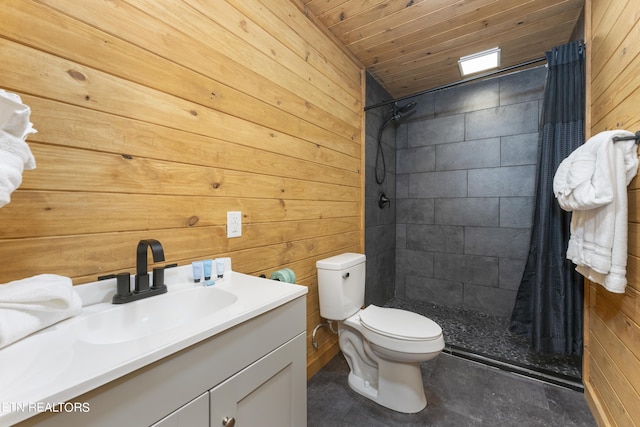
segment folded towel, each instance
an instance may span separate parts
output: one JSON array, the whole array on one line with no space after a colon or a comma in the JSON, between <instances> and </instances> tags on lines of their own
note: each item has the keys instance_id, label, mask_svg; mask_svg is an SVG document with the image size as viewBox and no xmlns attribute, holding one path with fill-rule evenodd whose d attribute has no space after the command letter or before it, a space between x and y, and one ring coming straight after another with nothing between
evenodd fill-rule
<instances>
[{"instance_id":1,"label":"folded towel","mask_svg":"<svg viewBox=\"0 0 640 427\"><path fill-rule=\"evenodd\" d=\"M4 130L0 129L0 152L12 154L20 159L23 167L27 170L35 169L36 166L35 159L27 143L23 140L9 133Z\"/></svg>"},{"instance_id":2,"label":"folded towel","mask_svg":"<svg viewBox=\"0 0 640 427\"><path fill-rule=\"evenodd\" d=\"M624 293L626 285L627 239L627 186L638 170L637 148L634 140L612 142L614 136L635 136L631 132L620 130L602 132L594 136L568 156L560 165L554 177L554 193L561 207L565 210L573 212L571 222L571 233L566 256L576 264L578 272L592 281L602 285L611 292Z\"/></svg>"},{"instance_id":3,"label":"folded towel","mask_svg":"<svg viewBox=\"0 0 640 427\"><path fill-rule=\"evenodd\" d=\"M22 181L22 174L24 169L31 169L35 168L35 161L27 144L22 140L11 135L0 129L0 207L10 202L10 196L12 192L19 187Z\"/></svg>"},{"instance_id":4,"label":"folded towel","mask_svg":"<svg viewBox=\"0 0 640 427\"><path fill-rule=\"evenodd\" d=\"M79 314L82 308L82 301L72 285L71 279L62 276L50 274L44 274L14 281L0 285L0 349L28 335L60 321Z\"/></svg>"},{"instance_id":5,"label":"folded towel","mask_svg":"<svg viewBox=\"0 0 640 427\"><path fill-rule=\"evenodd\" d=\"M28 135L36 132L30 121L30 116L31 110L27 105L23 104L19 95L0 89L0 129L24 141Z\"/></svg>"},{"instance_id":6,"label":"folded towel","mask_svg":"<svg viewBox=\"0 0 640 427\"><path fill-rule=\"evenodd\" d=\"M0 207L10 202L10 194L22 183L22 174L24 169L30 170L36 167L35 159L25 140L28 135L36 132L29 120L30 116L30 108L22 103L19 95L0 90Z\"/></svg>"}]
</instances>

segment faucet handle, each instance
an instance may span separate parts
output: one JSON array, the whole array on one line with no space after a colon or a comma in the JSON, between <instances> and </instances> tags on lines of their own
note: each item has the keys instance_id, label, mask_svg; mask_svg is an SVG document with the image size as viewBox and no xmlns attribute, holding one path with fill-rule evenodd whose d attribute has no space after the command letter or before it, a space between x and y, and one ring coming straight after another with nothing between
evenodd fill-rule
<instances>
[{"instance_id":1,"label":"faucet handle","mask_svg":"<svg viewBox=\"0 0 640 427\"><path fill-rule=\"evenodd\" d=\"M153 281L152 288L158 288L164 286L164 267L154 267L153 270Z\"/></svg>"},{"instance_id":2,"label":"faucet handle","mask_svg":"<svg viewBox=\"0 0 640 427\"><path fill-rule=\"evenodd\" d=\"M121 297L132 295L131 294L130 272L123 272L122 273L112 274L101 276L98 277L98 281L116 278L116 296Z\"/></svg>"},{"instance_id":3,"label":"faucet handle","mask_svg":"<svg viewBox=\"0 0 640 427\"><path fill-rule=\"evenodd\" d=\"M128 296L132 294L131 289L130 276L131 276L129 272L124 272L116 274L116 295L123 296Z\"/></svg>"},{"instance_id":4,"label":"faucet handle","mask_svg":"<svg viewBox=\"0 0 640 427\"><path fill-rule=\"evenodd\" d=\"M152 288L155 289L166 287L164 283L164 269L170 268L177 267L177 263L170 264L160 267L153 267L153 281Z\"/></svg>"}]
</instances>

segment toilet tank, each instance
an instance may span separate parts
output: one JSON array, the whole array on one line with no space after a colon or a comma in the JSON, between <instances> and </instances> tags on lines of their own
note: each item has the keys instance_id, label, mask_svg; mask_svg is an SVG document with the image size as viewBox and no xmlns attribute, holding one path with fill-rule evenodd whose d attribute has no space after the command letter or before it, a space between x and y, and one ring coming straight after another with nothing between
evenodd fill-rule
<instances>
[{"instance_id":1,"label":"toilet tank","mask_svg":"<svg viewBox=\"0 0 640 427\"><path fill-rule=\"evenodd\" d=\"M323 318L330 320L343 320L356 313L364 304L366 265L366 258L364 254L350 253L345 253L340 255L317 261L316 265L318 274L318 285L320 313Z\"/></svg>"}]
</instances>

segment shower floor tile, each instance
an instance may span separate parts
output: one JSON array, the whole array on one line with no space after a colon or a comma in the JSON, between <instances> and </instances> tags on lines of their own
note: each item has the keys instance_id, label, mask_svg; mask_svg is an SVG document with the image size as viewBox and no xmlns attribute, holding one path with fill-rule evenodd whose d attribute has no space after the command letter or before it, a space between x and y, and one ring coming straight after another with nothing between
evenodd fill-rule
<instances>
[{"instance_id":1,"label":"shower floor tile","mask_svg":"<svg viewBox=\"0 0 640 427\"><path fill-rule=\"evenodd\" d=\"M514 334L509 331L509 319L505 317L490 315L459 307L449 307L431 303L400 298L393 298L386 306L415 312L430 318L442 327L446 345L445 352L449 352L471 359L536 378L577 389L582 389L581 356L544 355L531 352L527 337Z\"/></svg>"}]
</instances>

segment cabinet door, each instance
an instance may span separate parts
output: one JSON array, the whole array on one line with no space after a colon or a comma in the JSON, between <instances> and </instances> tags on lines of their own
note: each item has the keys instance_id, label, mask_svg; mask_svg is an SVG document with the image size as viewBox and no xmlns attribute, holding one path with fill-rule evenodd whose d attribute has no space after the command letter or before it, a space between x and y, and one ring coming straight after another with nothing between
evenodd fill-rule
<instances>
[{"instance_id":1,"label":"cabinet door","mask_svg":"<svg viewBox=\"0 0 640 427\"><path fill-rule=\"evenodd\" d=\"M208 393L204 393L159 421L150 427L209 427L209 400Z\"/></svg>"},{"instance_id":2,"label":"cabinet door","mask_svg":"<svg viewBox=\"0 0 640 427\"><path fill-rule=\"evenodd\" d=\"M210 399L211 427L231 426L242 427L261 426L268 427L272 426L276 427L290 426L295 427L306 426L306 356L305 337L303 333L236 374L210 391Z\"/></svg>"}]
</instances>

